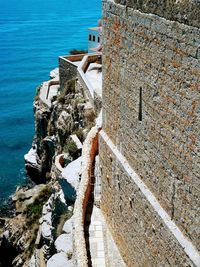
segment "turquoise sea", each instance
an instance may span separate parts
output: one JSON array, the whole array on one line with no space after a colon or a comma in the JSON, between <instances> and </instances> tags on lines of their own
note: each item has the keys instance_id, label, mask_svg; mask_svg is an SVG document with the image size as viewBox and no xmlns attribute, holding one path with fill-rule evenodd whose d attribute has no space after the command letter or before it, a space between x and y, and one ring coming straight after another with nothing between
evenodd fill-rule
<instances>
[{"instance_id":1,"label":"turquoise sea","mask_svg":"<svg viewBox=\"0 0 200 267\"><path fill-rule=\"evenodd\" d=\"M87 27L96 26L98 20L101 16L101 0L90 0L86 1L74 0L0 0L0 101L0 205L13 193L17 185L23 184L25 180L24 165L24 154L28 151L31 146L34 130L33 110L32 105L36 87L43 81L48 79L50 70L58 66L58 55L66 55L72 48L81 49L87 49Z\"/></svg>"}]
</instances>

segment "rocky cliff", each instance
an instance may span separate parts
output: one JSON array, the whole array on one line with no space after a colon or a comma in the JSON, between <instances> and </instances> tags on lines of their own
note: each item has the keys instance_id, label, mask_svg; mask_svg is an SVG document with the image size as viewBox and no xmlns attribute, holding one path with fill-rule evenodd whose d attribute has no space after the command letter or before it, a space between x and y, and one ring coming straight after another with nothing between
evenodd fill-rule
<instances>
[{"instance_id":1,"label":"rocky cliff","mask_svg":"<svg viewBox=\"0 0 200 267\"><path fill-rule=\"evenodd\" d=\"M87 132L87 128L90 127L95 116L94 110L86 102L81 92L77 90L76 80L72 80L68 82L67 87L62 89L58 96L53 99L51 107L47 106L39 97L40 89L39 87L34 103L35 123L35 137L33 143L33 148L35 151L35 160L33 161L26 157L26 168L29 176L37 183L44 182L50 179L50 173L54 156L55 156L67 151L67 145L71 134L78 134L79 139L83 140ZM89 112L89 118L87 117Z\"/></svg>"},{"instance_id":2,"label":"rocky cliff","mask_svg":"<svg viewBox=\"0 0 200 267\"><path fill-rule=\"evenodd\" d=\"M28 177L34 182L34 186L22 188L18 188L12 199L15 206L13 218L5 219L0 220L2 225L0 240L0 266L51 266L55 265L55 261L70 266L75 266L75 260L73 254L73 217L71 217L73 212L73 205L76 198L76 192L79 182L79 177L81 170L81 152L82 144L88 132L93 125L96 116L94 109L84 97L77 84L78 80L74 79L69 81L64 88L60 88L57 95L51 99L51 105L47 105L41 98L42 84L37 90L34 102L35 126L35 135L32 147L29 152L25 155L25 165Z\"/></svg>"}]
</instances>

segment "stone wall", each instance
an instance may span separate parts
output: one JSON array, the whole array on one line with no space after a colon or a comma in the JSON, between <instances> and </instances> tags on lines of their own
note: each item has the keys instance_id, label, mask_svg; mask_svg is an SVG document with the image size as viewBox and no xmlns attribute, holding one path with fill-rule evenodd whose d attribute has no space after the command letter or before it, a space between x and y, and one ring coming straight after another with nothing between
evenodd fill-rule
<instances>
[{"instance_id":1,"label":"stone wall","mask_svg":"<svg viewBox=\"0 0 200 267\"><path fill-rule=\"evenodd\" d=\"M92 90L92 94L93 93L92 89L90 92L88 85L86 83L83 78L83 77L80 73L79 71L77 74L78 80L81 86L83 94L86 100L87 99L92 105L93 107L94 105L94 97L91 93L91 92Z\"/></svg>"},{"instance_id":2,"label":"stone wall","mask_svg":"<svg viewBox=\"0 0 200 267\"><path fill-rule=\"evenodd\" d=\"M128 166L132 173L127 172L127 168L125 160L120 160L120 155L113 150L113 147L108 145L108 141L101 132L100 139L101 163L103 167L102 172L104 179L102 186L102 208L113 236L120 250L122 256L127 265L131 267L140 266L142 267L147 266L151 267L154 266L179 266L183 267L193 266L192 262L185 253L194 254L190 252L192 246L186 242L184 242L184 238L179 231L177 236L181 237L182 247L174 235L174 233L171 228L166 222L171 220L166 214L162 219L161 216L165 211L158 204L153 206L154 202L153 196L149 199L148 197L149 191L146 195L144 190L141 190L140 182L136 183L139 178L135 172ZM185 251L183 247L188 246L190 250Z\"/></svg>"},{"instance_id":3,"label":"stone wall","mask_svg":"<svg viewBox=\"0 0 200 267\"><path fill-rule=\"evenodd\" d=\"M161 207L169 216L169 220L175 223L175 227L183 233L183 238L190 243L192 249L184 254L183 245L170 229L165 227L166 223L162 216L155 217L159 212L149 204L132 179L119 163L117 156L113 156L106 142L101 139L100 144L100 156L103 174L103 190L102 207L123 254L128 266L191 266L200 264L197 250L200 250L200 221L199 198L200 156L200 28L194 27L165 19L155 15L142 13L132 8L109 1L104 1L103 6L104 27L103 42L103 130L117 149L126 159L128 163L155 198ZM145 3L149 1L132 1L132 3L139 2ZM198 26L190 20L190 25ZM192 257L194 253L197 261Z\"/></svg>"},{"instance_id":4,"label":"stone wall","mask_svg":"<svg viewBox=\"0 0 200 267\"><path fill-rule=\"evenodd\" d=\"M122 5L133 8L145 13L152 13L170 20L178 21L178 22L197 27L199 27L200 23L200 1L198 0L178 0L180 1L172 0L141 0L115 0L116 3L120 3Z\"/></svg>"},{"instance_id":5,"label":"stone wall","mask_svg":"<svg viewBox=\"0 0 200 267\"><path fill-rule=\"evenodd\" d=\"M76 66L71 62L64 57L59 57L59 68L60 86L60 90L61 90L66 87L67 82L72 79L75 79L77 76L77 66Z\"/></svg>"}]
</instances>

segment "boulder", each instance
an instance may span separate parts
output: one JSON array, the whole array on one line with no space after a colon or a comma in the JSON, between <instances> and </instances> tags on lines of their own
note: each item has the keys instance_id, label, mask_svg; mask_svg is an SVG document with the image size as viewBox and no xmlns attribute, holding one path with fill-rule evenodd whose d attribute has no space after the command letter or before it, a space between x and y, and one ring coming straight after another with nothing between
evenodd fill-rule
<instances>
[{"instance_id":1,"label":"boulder","mask_svg":"<svg viewBox=\"0 0 200 267\"><path fill-rule=\"evenodd\" d=\"M48 242L53 240L52 233L53 228L52 223L52 211L53 203L55 195L56 194L52 194L46 203L44 204L42 212L42 216L39 221L41 225L41 235L43 238L44 242L49 244L50 243Z\"/></svg>"},{"instance_id":2,"label":"boulder","mask_svg":"<svg viewBox=\"0 0 200 267\"><path fill-rule=\"evenodd\" d=\"M60 143L61 145L64 144L65 141L68 134L72 132L74 125L74 123L72 115L64 110L60 113L60 114L57 121L57 127Z\"/></svg>"},{"instance_id":3,"label":"boulder","mask_svg":"<svg viewBox=\"0 0 200 267\"><path fill-rule=\"evenodd\" d=\"M44 239L47 240L52 240L52 229L53 229L52 225L45 221L44 221L41 226L41 233Z\"/></svg>"},{"instance_id":4,"label":"boulder","mask_svg":"<svg viewBox=\"0 0 200 267\"><path fill-rule=\"evenodd\" d=\"M18 190L12 197L13 202L14 201L19 201L17 200L24 201L28 199L31 199L33 197L34 199L38 197L39 197L40 193L46 188L46 185L42 184L38 185L37 185L33 187L34 188L28 190L24 190L23 188Z\"/></svg>"},{"instance_id":5,"label":"boulder","mask_svg":"<svg viewBox=\"0 0 200 267\"><path fill-rule=\"evenodd\" d=\"M73 245L72 236L71 234L64 234L60 235L56 240L55 243L55 247L58 253L60 252L71 253L72 253L73 249Z\"/></svg>"},{"instance_id":6,"label":"boulder","mask_svg":"<svg viewBox=\"0 0 200 267\"><path fill-rule=\"evenodd\" d=\"M24 155L25 162L25 166L27 174L31 179L37 183L39 182L40 171L40 161L38 157L37 152L36 145L35 147L30 149L28 153Z\"/></svg>"},{"instance_id":7,"label":"boulder","mask_svg":"<svg viewBox=\"0 0 200 267\"><path fill-rule=\"evenodd\" d=\"M12 197L12 199L15 203L16 201L16 212L18 213L22 213L27 207L29 205L33 203L34 203L35 200L40 197L40 193L41 195L42 191L44 191L47 186L43 184L42 184L34 186L32 189L26 190L23 189L19 189Z\"/></svg>"},{"instance_id":8,"label":"boulder","mask_svg":"<svg viewBox=\"0 0 200 267\"><path fill-rule=\"evenodd\" d=\"M31 148L28 153L24 155L25 162L28 163L37 165L38 158L36 148Z\"/></svg>"},{"instance_id":9,"label":"boulder","mask_svg":"<svg viewBox=\"0 0 200 267\"><path fill-rule=\"evenodd\" d=\"M67 259L69 258L67 256L64 252L59 252L61 253L58 253L54 255L49 259L47 263L47 267L73 267L74 265L72 261Z\"/></svg>"},{"instance_id":10,"label":"boulder","mask_svg":"<svg viewBox=\"0 0 200 267\"><path fill-rule=\"evenodd\" d=\"M68 220L66 221L63 227L63 232L65 232L67 234L71 234L73 229L73 216Z\"/></svg>"},{"instance_id":11,"label":"boulder","mask_svg":"<svg viewBox=\"0 0 200 267\"><path fill-rule=\"evenodd\" d=\"M42 216L39 221L40 223L40 232L38 237L37 238L38 242L36 243L39 244L41 239L42 238L44 246L43 245L43 250L45 258L49 258L51 251L51 247L54 242L54 232L53 234L54 228L54 224L57 219L67 210L67 206L65 202L64 196L62 191L60 188L59 184L55 183L53 187L55 191L51 195L51 196L48 200L43 207L42 214Z\"/></svg>"},{"instance_id":12,"label":"boulder","mask_svg":"<svg viewBox=\"0 0 200 267\"><path fill-rule=\"evenodd\" d=\"M63 184L66 186L66 188L70 186L76 191L77 191L79 183L81 170L81 157L79 157L79 158L73 161L66 166L61 174L61 181L63 182L65 181L68 182L66 183ZM65 191L67 190L63 190L65 197L68 192ZM67 187L67 184L68 183L69 185ZM62 188L62 185L61 186Z\"/></svg>"}]
</instances>

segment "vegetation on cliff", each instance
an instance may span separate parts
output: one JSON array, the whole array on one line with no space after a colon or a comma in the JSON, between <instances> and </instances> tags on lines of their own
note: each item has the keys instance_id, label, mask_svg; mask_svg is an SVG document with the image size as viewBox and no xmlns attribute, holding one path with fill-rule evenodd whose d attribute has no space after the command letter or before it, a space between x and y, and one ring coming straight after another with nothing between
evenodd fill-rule
<instances>
[{"instance_id":1,"label":"vegetation on cliff","mask_svg":"<svg viewBox=\"0 0 200 267\"><path fill-rule=\"evenodd\" d=\"M29 201L32 197L33 201L31 204L26 204L27 197L24 197L24 207L22 212L18 212L18 216L14 217L5 223L4 230L6 234L3 235L0 240L0 266L21 266L26 263L30 258L33 252L36 238L39 227L39 220L42 215L42 207L49 197L51 193L51 187L48 185L43 187L43 189L35 192L31 197L24 191L25 196L27 194ZM19 193L17 201L22 202L21 195L22 197L22 193Z\"/></svg>"}]
</instances>

